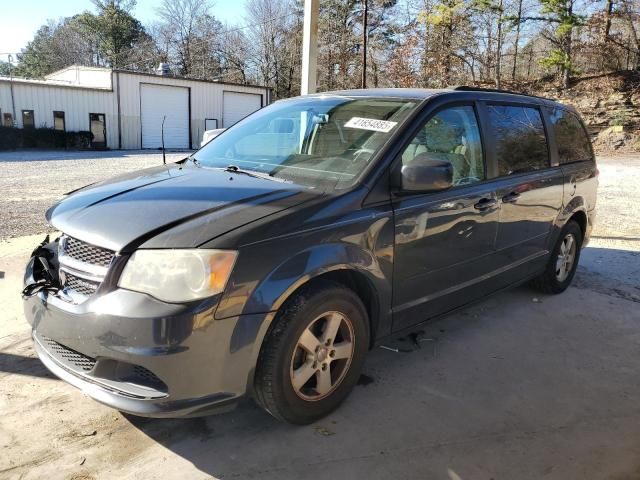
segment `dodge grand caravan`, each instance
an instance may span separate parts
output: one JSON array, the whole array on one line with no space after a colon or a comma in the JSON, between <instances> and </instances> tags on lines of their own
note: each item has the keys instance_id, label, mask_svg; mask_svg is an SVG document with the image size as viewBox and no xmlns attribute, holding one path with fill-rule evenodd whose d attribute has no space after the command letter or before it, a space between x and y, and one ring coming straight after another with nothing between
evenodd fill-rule
<instances>
[{"instance_id":1,"label":"dodge grand caravan","mask_svg":"<svg viewBox=\"0 0 640 480\"><path fill-rule=\"evenodd\" d=\"M274 417L294 423L309 423L335 409L356 384L367 350L416 330L418 325L526 280L542 292L560 293L570 285L594 220L598 171L586 129L574 109L549 100L504 92L460 87L440 90L374 89L326 93L279 101L249 116L182 161L124 175L74 191L47 212L47 219L62 235L36 248L25 273L24 306L38 357L53 373L100 402L129 413L152 417L201 415L230 408L243 396L251 396Z\"/></svg>"}]
</instances>

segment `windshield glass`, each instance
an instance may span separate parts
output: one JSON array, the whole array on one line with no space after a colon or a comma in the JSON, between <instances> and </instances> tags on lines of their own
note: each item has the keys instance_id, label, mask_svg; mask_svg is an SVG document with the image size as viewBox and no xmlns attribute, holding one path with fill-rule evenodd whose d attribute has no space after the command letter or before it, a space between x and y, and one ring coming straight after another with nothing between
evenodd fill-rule
<instances>
[{"instance_id":1,"label":"windshield glass","mask_svg":"<svg viewBox=\"0 0 640 480\"><path fill-rule=\"evenodd\" d=\"M354 184L377 152L415 107L417 102L397 99L355 98L332 96L305 97L277 102L253 114L217 137L192 156L196 162L205 167L224 168L232 165L240 169L258 172L276 178L324 190L346 188Z\"/></svg>"}]
</instances>

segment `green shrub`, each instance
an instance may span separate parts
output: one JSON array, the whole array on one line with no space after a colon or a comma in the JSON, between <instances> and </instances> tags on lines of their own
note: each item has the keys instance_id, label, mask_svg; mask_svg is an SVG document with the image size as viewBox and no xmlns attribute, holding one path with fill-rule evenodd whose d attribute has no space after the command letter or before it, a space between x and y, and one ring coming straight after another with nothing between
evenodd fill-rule
<instances>
[{"instance_id":1,"label":"green shrub","mask_svg":"<svg viewBox=\"0 0 640 480\"><path fill-rule=\"evenodd\" d=\"M89 131L69 132L59 131L47 128L22 129L14 127L0 127L0 150L6 150L24 148L34 148L51 149L55 148L68 149L88 149L92 148L91 143L93 136Z\"/></svg>"}]
</instances>

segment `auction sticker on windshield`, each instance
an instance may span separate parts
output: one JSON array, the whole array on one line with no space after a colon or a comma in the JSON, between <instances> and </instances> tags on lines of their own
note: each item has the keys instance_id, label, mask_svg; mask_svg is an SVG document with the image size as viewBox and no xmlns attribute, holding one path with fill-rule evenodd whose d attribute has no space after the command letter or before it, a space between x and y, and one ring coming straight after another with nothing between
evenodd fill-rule
<instances>
[{"instance_id":1,"label":"auction sticker on windshield","mask_svg":"<svg viewBox=\"0 0 640 480\"><path fill-rule=\"evenodd\" d=\"M375 131L386 133L388 133L391 129L397 125L397 122L393 122L384 120L374 119L358 117L352 117L349 121L345 123L345 127Z\"/></svg>"}]
</instances>

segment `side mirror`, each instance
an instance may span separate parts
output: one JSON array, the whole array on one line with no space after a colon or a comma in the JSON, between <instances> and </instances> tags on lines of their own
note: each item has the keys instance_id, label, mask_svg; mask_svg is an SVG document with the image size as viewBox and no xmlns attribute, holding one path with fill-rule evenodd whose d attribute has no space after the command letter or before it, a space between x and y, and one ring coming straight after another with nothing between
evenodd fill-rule
<instances>
[{"instance_id":1,"label":"side mirror","mask_svg":"<svg viewBox=\"0 0 640 480\"><path fill-rule=\"evenodd\" d=\"M420 154L413 159L410 164L403 166L401 170L401 190L407 192L424 192L444 190L450 188L453 183L453 165L449 162L431 159L428 154Z\"/></svg>"}]
</instances>

